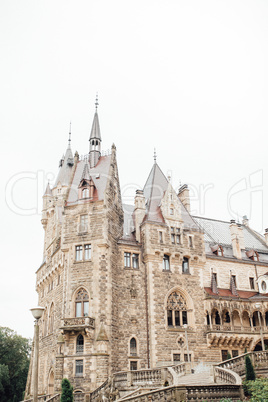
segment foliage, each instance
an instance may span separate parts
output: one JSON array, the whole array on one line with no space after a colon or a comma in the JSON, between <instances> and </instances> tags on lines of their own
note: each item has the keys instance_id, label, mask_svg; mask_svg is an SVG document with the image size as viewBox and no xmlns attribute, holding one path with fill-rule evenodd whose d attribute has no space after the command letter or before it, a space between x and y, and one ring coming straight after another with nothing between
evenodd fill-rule
<instances>
[{"instance_id":1,"label":"foliage","mask_svg":"<svg viewBox=\"0 0 268 402\"><path fill-rule=\"evenodd\" d=\"M243 382L244 389L251 398L250 401L253 402L267 402L268 398L268 378L258 378L254 381L247 381Z\"/></svg>"},{"instance_id":2,"label":"foliage","mask_svg":"<svg viewBox=\"0 0 268 402\"><path fill-rule=\"evenodd\" d=\"M29 366L30 340L16 334L16 332L6 327L0 327L0 398L1 402L16 402L22 400L27 378L28 370Z\"/></svg>"},{"instance_id":3,"label":"foliage","mask_svg":"<svg viewBox=\"0 0 268 402\"><path fill-rule=\"evenodd\" d=\"M254 381L256 377L253 365L252 364L250 357L248 355L245 357L246 373L246 381L252 380Z\"/></svg>"},{"instance_id":4,"label":"foliage","mask_svg":"<svg viewBox=\"0 0 268 402\"><path fill-rule=\"evenodd\" d=\"M73 402L73 388L70 383L68 379L64 378L62 381L61 385L62 389L61 396L61 402Z\"/></svg>"},{"instance_id":5,"label":"foliage","mask_svg":"<svg viewBox=\"0 0 268 402\"><path fill-rule=\"evenodd\" d=\"M232 357L230 353L228 351L227 353L227 360L232 359Z\"/></svg>"}]
</instances>

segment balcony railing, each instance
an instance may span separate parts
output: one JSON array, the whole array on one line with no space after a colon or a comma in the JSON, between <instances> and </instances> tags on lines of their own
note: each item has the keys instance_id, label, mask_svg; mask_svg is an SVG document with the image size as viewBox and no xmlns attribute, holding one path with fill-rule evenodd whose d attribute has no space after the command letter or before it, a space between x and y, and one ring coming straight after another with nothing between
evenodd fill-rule
<instances>
[{"instance_id":1,"label":"balcony railing","mask_svg":"<svg viewBox=\"0 0 268 402\"><path fill-rule=\"evenodd\" d=\"M260 326L247 327L239 326L232 326L231 324L225 325L213 324L210 326L211 325L207 325L207 332L222 332L241 333L260 333ZM262 329L263 333L267 333L268 331L268 327L264 326Z\"/></svg>"},{"instance_id":2,"label":"balcony railing","mask_svg":"<svg viewBox=\"0 0 268 402\"><path fill-rule=\"evenodd\" d=\"M95 321L93 318L89 317L77 317L73 318L65 318L62 320L62 324L61 329L65 330L66 331L74 330L79 331L86 328L90 328L94 329L95 327Z\"/></svg>"}]
</instances>

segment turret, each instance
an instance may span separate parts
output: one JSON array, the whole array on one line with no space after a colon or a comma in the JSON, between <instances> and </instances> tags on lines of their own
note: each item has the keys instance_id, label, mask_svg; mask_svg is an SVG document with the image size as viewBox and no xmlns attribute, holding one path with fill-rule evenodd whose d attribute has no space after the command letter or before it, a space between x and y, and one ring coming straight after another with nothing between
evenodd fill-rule
<instances>
[{"instance_id":1,"label":"turret","mask_svg":"<svg viewBox=\"0 0 268 402\"><path fill-rule=\"evenodd\" d=\"M89 142L90 144L89 152L89 156L90 168L95 167L101 155L101 138L99 122L97 110L98 104L98 100L96 97L95 107L96 105L95 113L92 126Z\"/></svg>"}]
</instances>

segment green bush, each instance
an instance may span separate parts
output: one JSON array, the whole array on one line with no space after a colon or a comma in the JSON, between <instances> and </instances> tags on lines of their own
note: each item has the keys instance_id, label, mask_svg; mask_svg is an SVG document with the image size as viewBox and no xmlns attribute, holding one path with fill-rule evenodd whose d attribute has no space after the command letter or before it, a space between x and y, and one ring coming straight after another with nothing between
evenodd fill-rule
<instances>
[{"instance_id":1,"label":"green bush","mask_svg":"<svg viewBox=\"0 0 268 402\"><path fill-rule=\"evenodd\" d=\"M245 357L246 373L246 381L254 380L252 381L254 381L256 377L253 365L252 364L250 357L248 355Z\"/></svg>"},{"instance_id":2,"label":"green bush","mask_svg":"<svg viewBox=\"0 0 268 402\"><path fill-rule=\"evenodd\" d=\"M73 402L73 388L70 383L68 379L64 378L62 381L61 385L62 389L61 396L61 402Z\"/></svg>"},{"instance_id":3,"label":"green bush","mask_svg":"<svg viewBox=\"0 0 268 402\"><path fill-rule=\"evenodd\" d=\"M267 402L268 400L268 378L258 378L254 381L247 381L243 383L244 389L244 391L246 387L247 393L251 398L250 401L253 402Z\"/></svg>"}]
</instances>

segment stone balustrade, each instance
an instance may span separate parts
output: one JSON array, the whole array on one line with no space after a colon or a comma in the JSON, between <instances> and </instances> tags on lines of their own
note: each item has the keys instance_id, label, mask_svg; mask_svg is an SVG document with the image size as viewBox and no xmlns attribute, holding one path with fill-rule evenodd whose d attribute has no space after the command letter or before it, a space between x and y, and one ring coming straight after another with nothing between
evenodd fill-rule
<instances>
[{"instance_id":1,"label":"stone balustrade","mask_svg":"<svg viewBox=\"0 0 268 402\"><path fill-rule=\"evenodd\" d=\"M227 369L220 367L214 366L214 382L217 383L224 384L222 383L228 384L232 384L241 385L242 383L241 377L236 373L228 369Z\"/></svg>"},{"instance_id":2,"label":"stone balustrade","mask_svg":"<svg viewBox=\"0 0 268 402\"><path fill-rule=\"evenodd\" d=\"M248 355L250 356L252 363L256 369L266 368L267 370L268 362L268 351L256 351L254 352L250 352L236 357L225 361L218 364L217 367L219 367L231 370L238 374L240 376L246 375L245 374L245 356Z\"/></svg>"},{"instance_id":3,"label":"stone balustrade","mask_svg":"<svg viewBox=\"0 0 268 402\"><path fill-rule=\"evenodd\" d=\"M206 326L207 330L207 334L209 332L227 332L243 334L246 333L260 333L260 326L245 327L239 326L226 325L212 324L213 325L208 325ZM264 326L262 328L263 333L267 333L268 331L268 327Z\"/></svg>"},{"instance_id":4,"label":"stone balustrade","mask_svg":"<svg viewBox=\"0 0 268 402\"><path fill-rule=\"evenodd\" d=\"M211 384L213 385L201 386L173 386L155 390L144 393L139 395L135 395L123 398L122 401L137 402L162 401L185 401L210 400L219 401L224 398L231 398L235 400L242 399L242 385L237 385ZM118 402L122 400L119 398Z\"/></svg>"},{"instance_id":5,"label":"stone balustrade","mask_svg":"<svg viewBox=\"0 0 268 402\"><path fill-rule=\"evenodd\" d=\"M38 402L59 402L60 400L60 395L59 393L52 396L46 395L42 395L38 396ZM33 398L29 398L23 401L24 402L33 402Z\"/></svg>"},{"instance_id":6,"label":"stone balustrade","mask_svg":"<svg viewBox=\"0 0 268 402\"><path fill-rule=\"evenodd\" d=\"M109 383L108 385L108 378L103 384L93 391L90 395L90 400L93 401L97 401L98 398L99 400L99 396L103 393L101 392L105 392L108 387Z\"/></svg>"},{"instance_id":7,"label":"stone balustrade","mask_svg":"<svg viewBox=\"0 0 268 402\"><path fill-rule=\"evenodd\" d=\"M146 369L140 370L119 372L115 373L111 379L105 381L101 386L91 393L91 402L97 401L100 396L108 392L112 389L127 390L131 387L144 387L148 386L159 387L163 386L167 379L172 383L174 383L173 373L169 371L171 367L175 372L176 375L180 376L186 374L186 364L183 362L177 365L171 366L161 367L150 369Z\"/></svg>"},{"instance_id":8,"label":"stone balustrade","mask_svg":"<svg viewBox=\"0 0 268 402\"><path fill-rule=\"evenodd\" d=\"M181 376L186 374L186 363L184 362L181 363L170 367L176 372L177 376Z\"/></svg>"}]
</instances>

